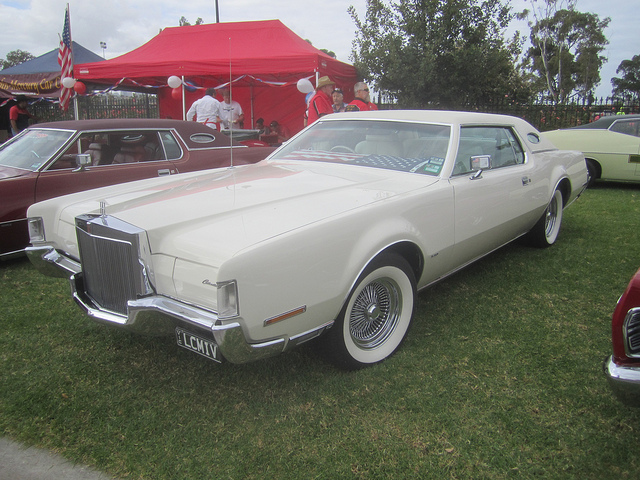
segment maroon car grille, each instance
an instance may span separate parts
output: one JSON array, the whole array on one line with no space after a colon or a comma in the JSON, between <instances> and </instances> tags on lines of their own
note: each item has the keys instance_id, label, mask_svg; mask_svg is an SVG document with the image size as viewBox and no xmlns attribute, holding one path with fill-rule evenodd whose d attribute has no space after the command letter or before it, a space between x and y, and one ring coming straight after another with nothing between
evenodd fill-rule
<instances>
[{"instance_id":1,"label":"maroon car grille","mask_svg":"<svg viewBox=\"0 0 640 480\"><path fill-rule=\"evenodd\" d=\"M628 311L625 321L625 329L624 329L627 347L627 353L631 356L640 356L640 308L635 308Z\"/></svg>"}]
</instances>

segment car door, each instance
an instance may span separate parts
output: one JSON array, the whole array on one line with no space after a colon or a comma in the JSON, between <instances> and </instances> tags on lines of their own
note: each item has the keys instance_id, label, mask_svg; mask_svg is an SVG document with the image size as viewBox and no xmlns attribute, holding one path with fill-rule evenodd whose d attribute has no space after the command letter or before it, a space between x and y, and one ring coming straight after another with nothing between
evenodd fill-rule
<instances>
[{"instance_id":1,"label":"car door","mask_svg":"<svg viewBox=\"0 0 640 480\"><path fill-rule=\"evenodd\" d=\"M40 201L57 196L114 184L178 173L176 167L166 159L165 149L157 131L141 130L143 131L120 131L86 132L77 137L64 152L57 157L54 162L39 174L36 184L35 200ZM92 163L88 166L80 169L74 165L77 153L85 153L91 155Z\"/></svg>"},{"instance_id":2,"label":"car door","mask_svg":"<svg viewBox=\"0 0 640 480\"><path fill-rule=\"evenodd\" d=\"M622 118L613 123L609 129L611 132L615 132L622 135L612 135L617 148L628 155L619 155L620 161L612 161L603 166L603 177L612 179L633 181L640 180L640 119L636 118L626 119Z\"/></svg>"},{"instance_id":3,"label":"car door","mask_svg":"<svg viewBox=\"0 0 640 480\"><path fill-rule=\"evenodd\" d=\"M456 260L463 264L495 249L527 231L541 213L540 208L544 203L544 181L535 178L533 161L527 158L520 142L510 127L461 127L455 167L450 181L454 191L455 240L454 253Z\"/></svg>"},{"instance_id":4,"label":"car door","mask_svg":"<svg viewBox=\"0 0 640 480\"><path fill-rule=\"evenodd\" d=\"M10 168L5 168L3 173L7 174L7 177L1 179L0 186L1 201L0 206L0 256L21 250L27 245L29 241L26 217L26 210L33 202L33 196L35 188L37 173L24 171L12 177L8 177Z\"/></svg>"}]
</instances>

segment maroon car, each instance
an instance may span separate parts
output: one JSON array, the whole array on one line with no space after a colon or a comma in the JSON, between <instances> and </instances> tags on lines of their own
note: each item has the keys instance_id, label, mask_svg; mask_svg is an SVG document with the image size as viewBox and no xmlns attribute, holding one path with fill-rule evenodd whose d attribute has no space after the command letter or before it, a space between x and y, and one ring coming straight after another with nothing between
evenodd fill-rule
<instances>
[{"instance_id":1,"label":"maroon car","mask_svg":"<svg viewBox=\"0 0 640 480\"><path fill-rule=\"evenodd\" d=\"M198 123L173 120L145 119L110 119L55 122L35 125L0 146L0 260L22 253L28 242L26 211L31 204L53 197L104 186L152 177L256 162L266 157L273 149L268 147L252 148L238 144L231 148L230 140L226 135Z\"/></svg>"},{"instance_id":2,"label":"maroon car","mask_svg":"<svg viewBox=\"0 0 640 480\"><path fill-rule=\"evenodd\" d=\"M604 371L609 383L617 397L624 403L631 406L640 407L640 270L638 270L630 282L627 288L619 300L612 318L612 337L613 355L606 359L604 365Z\"/></svg>"}]
</instances>

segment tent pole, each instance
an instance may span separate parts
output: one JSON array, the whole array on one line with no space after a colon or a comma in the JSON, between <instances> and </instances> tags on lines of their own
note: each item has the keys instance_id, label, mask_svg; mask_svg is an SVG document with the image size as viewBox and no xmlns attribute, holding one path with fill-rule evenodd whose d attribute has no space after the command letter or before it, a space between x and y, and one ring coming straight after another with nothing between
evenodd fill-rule
<instances>
[{"instance_id":1,"label":"tent pole","mask_svg":"<svg viewBox=\"0 0 640 480\"><path fill-rule=\"evenodd\" d=\"M251 124L252 125L249 127L253 129L255 124L254 119L254 86L252 83L250 86L250 95L251 101L250 105L251 109Z\"/></svg>"},{"instance_id":2,"label":"tent pole","mask_svg":"<svg viewBox=\"0 0 640 480\"><path fill-rule=\"evenodd\" d=\"M184 80L184 76L181 76L182 83L181 83L182 103L182 120L186 122L186 100L185 95Z\"/></svg>"},{"instance_id":3,"label":"tent pole","mask_svg":"<svg viewBox=\"0 0 640 480\"><path fill-rule=\"evenodd\" d=\"M74 95L73 99L74 107L74 117L76 121L79 120L78 102L78 98L77 95Z\"/></svg>"}]
</instances>

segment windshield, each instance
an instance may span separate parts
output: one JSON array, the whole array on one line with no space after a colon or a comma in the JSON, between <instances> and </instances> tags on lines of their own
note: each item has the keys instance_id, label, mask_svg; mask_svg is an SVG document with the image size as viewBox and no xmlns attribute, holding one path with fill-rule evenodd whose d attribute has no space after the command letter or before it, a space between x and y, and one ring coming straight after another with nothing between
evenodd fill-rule
<instances>
[{"instance_id":1,"label":"windshield","mask_svg":"<svg viewBox=\"0 0 640 480\"><path fill-rule=\"evenodd\" d=\"M73 131L67 131L43 129L30 129L14 140L6 143L0 147L0 165L35 171L48 161L74 133Z\"/></svg>"},{"instance_id":2,"label":"windshield","mask_svg":"<svg viewBox=\"0 0 640 480\"><path fill-rule=\"evenodd\" d=\"M440 174L446 157L451 129L451 126L376 120L339 120L337 121L319 121L301 135L287 143L273 158L278 159L290 159L349 164L424 174L436 176Z\"/></svg>"}]
</instances>

